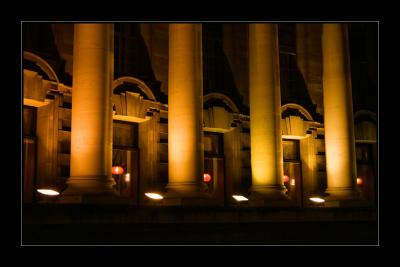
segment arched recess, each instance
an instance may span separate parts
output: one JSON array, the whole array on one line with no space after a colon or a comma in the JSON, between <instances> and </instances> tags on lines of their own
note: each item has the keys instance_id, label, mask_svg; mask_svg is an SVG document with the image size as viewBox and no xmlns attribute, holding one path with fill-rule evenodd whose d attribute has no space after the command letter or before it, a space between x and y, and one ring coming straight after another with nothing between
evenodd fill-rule
<instances>
[{"instance_id":1,"label":"arched recess","mask_svg":"<svg viewBox=\"0 0 400 267\"><path fill-rule=\"evenodd\" d=\"M316 169L320 159L316 157L314 149L315 144L313 135L309 132L315 127L315 122L309 111L299 104L292 103L288 103L281 106L281 120L282 142L283 165L284 177L283 183L287 190L286 194L291 199L300 207L307 206L309 194L312 194L315 187L314 181L318 181Z\"/></svg>"},{"instance_id":2,"label":"arched recess","mask_svg":"<svg viewBox=\"0 0 400 267\"><path fill-rule=\"evenodd\" d=\"M355 113L354 118L355 121L362 120L363 118L374 122L376 123L376 114L374 112L367 110L360 110Z\"/></svg>"},{"instance_id":3,"label":"arched recess","mask_svg":"<svg viewBox=\"0 0 400 267\"><path fill-rule=\"evenodd\" d=\"M151 89L142 81L136 78L129 76L122 76L124 77L120 77L113 81L112 86L112 88L113 90L120 85L124 84L122 83L127 83L136 84L138 87L150 100L155 101L156 101L156 99Z\"/></svg>"},{"instance_id":4,"label":"arched recess","mask_svg":"<svg viewBox=\"0 0 400 267\"><path fill-rule=\"evenodd\" d=\"M218 93L214 92L208 94L203 97L203 102L204 104L208 101L212 99L218 99L222 101L231 109L233 113L239 113L239 110L235 103L227 96L221 93Z\"/></svg>"},{"instance_id":5,"label":"arched recess","mask_svg":"<svg viewBox=\"0 0 400 267\"><path fill-rule=\"evenodd\" d=\"M59 80L55 72L51 66L42 58L35 54L24 50L23 55L24 60L27 60L35 63L42 71L46 73L50 80L56 82L58 85L59 81Z\"/></svg>"},{"instance_id":6,"label":"arched recess","mask_svg":"<svg viewBox=\"0 0 400 267\"><path fill-rule=\"evenodd\" d=\"M208 184L208 191L214 199L223 203L227 204L229 200L224 196L232 195L240 191L241 177L241 159L241 125L235 121L239 116L239 110L235 103L225 94L213 92L203 96L203 137L204 159L204 173L209 174L212 179Z\"/></svg>"},{"instance_id":7,"label":"arched recess","mask_svg":"<svg viewBox=\"0 0 400 267\"><path fill-rule=\"evenodd\" d=\"M374 201L377 199L378 157L378 140L377 117L375 113L368 110L358 110L354 116L354 124L355 146L357 170L357 188L360 192L363 198L368 201Z\"/></svg>"},{"instance_id":8,"label":"arched recess","mask_svg":"<svg viewBox=\"0 0 400 267\"><path fill-rule=\"evenodd\" d=\"M310 123L314 122L313 118L309 112L302 106L298 104L292 103L288 103L280 107L282 116L281 119L282 136L283 134L287 138L291 138L300 139L306 137L307 131L310 125Z\"/></svg>"},{"instance_id":9,"label":"arched recess","mask_svg":"<svg viewBox=\"0 0 400 267\"><path fill-rule=\"evenodd\" d=\"M203 125L207 130L224 132L232 130L232 124L234 120L239 114L239 110L234 102L227 96L221 93L209 93L203 97Z\"/></svg>"},{"instance_id":10,"label":"arched recess","mask_svg":"<svg viewBox=\"0 0 400 267\"><path fill-rule=\"evenodd\" d=\"M309 121L314 121L314 120L310 113L302 106L298 104L292 103L287 103L281 107L281 112L283 115L284 111L285 111L289 109L293 109L297 110Z\"/></svg>"},{"instance_id":11,"label":"arched recess","mask_svg":"<svg viewBox=\"0 0 400 267\"><path fill-rule=\"evenodd\" d=\"M376 114L368 110L360 110L356 112L354 116L355 134L356 141L358 140L377 141L377 123Z\"/></svg>"}]
</instances>

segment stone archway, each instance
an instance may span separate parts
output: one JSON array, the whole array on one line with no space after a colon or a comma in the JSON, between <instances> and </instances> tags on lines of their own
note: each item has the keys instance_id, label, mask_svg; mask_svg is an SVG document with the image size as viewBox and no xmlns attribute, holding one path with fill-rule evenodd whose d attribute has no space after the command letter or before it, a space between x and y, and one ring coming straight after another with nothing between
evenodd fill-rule
<instances>
[{"instance_id":1,"label":"stone archway","mask_svg":"<svg viewBox=\"0 0 400 267\"><path fill-rule=\"evenodd\" d=\"M122 76L124 77L120 77L113 81L112 86L112 88L113 90L120 85L124 84L122 83L127 83L136 84L138 87L150 100L155 101L156 101L156 99L152 91L144 82L139 79L135 78L131 76Z\"/></svg>"},{"instance_id":2,"label":"stone archway","mask_svg":"<svg viewBox=\"0 0 400 267\"><path fill-rule=\"evenodd\" d=\"M35 54L30 52L24 51L23 54L23 59L33 62L48 76L50 80L55 82L58 84L59 84L59 80L55 72L51 66L42 58Z\"/></svg>"},{"instance_id":3,"label":"stone archway","mask_svg":"<svg viewBox=\"0 0 400 267\"><path fill-rule=\"evenodd\" d=\"M289 103L284 105L281 107L281 113L282 113L288 109L295 109L299 111L306 119L310 121L314 121L314 120L310 113L302 106L298 104L293 103Z\"/></svg>"}]
</instances>

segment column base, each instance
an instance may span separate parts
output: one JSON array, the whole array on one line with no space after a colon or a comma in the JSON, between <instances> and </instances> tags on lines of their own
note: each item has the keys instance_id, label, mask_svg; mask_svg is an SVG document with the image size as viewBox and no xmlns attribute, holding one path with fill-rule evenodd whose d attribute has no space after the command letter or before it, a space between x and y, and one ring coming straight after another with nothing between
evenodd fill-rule
<instances>
[{"instance_id":1,"label":"column base","mask_svg":"<svg viewBox=\"0 0 400 267\"><path fill-rule=\"evenodd\" d=\"M363 200L328 200L324 203L323 207L331 207L335 208L350 207L373 207L373 205L371 202Z\"/></svg>"},{"instance_id":2,"label":"column base","mask_svg":"<svg viewBox=\"0 0 400 267\"><path fill-rule=\"evenodd\" d=\"M350 187L329 187L325 190L325 194L327 194L326 200L327 199L347 200L359 199L360 197L360 193L355 190L357 189Z\"/></svg>"},{"instance_id":3,"label":"column base","mask_svg":"<svg viewBox=\"0 0 400 267\"><path fill-rule=\"evenodd\" d=\"M206 188L207 189L205 185L201 183L169 183L166 188L167 192L164 197L167 198L209 198L209 196L206 192Z\"/></svg>"},{"instance_id":4,"label":"column base","mask_svg":"<svg viewBox=\"0 0 400 267\"><path fill-rule=\"evenodd\" d=\"M284 191L284 187L280 185L274 185L272 186L252 186L250 190L249 200L247 206L255 207L259 206L276 207L294 207L298 205L295 201L291 201Z\"/></svg>"},{"instance_id":5,"label":"column base","mask_svg":"<svg viewBox=\"0 0 400 267\"><path fill-rule=\"evenodd\" d=\"M328 196L326 197L325 198L325 203L322 205L325 207L367 207L371 206L371 203L361 198L360 193L358 192L353 188L349 188L345 187L347 188L328 188L324 193Z\"/></svg>"},{"instance_id":6,"label":"column base","mask_svg":"<svg viewBox=\"0 0 400 267\"><path fill-rule=\"evenodd\" d=\"M101 205L107 204L111 205L118 204L127 204L127 205L131 204L131 203L130 199L120 197L120 196L116 194L117 195L69 195L61 196L58 201L57 203L62 204L103 204Z\"/></svg>"},{"instance_id":7,"label":"column base","mask_svg":"<svg viewBox=\"0 0 400 267\"><path fill-rule=\"evenodd\" d=\"M63 191L59 199L59 203L96 203L107 204L120 203L123 199L118 194L112 187L115 183L114 179L104 176L105 177L93 176L78 177L70 177L67 182L68 188L64 191Z\"/></svg>"},{"instance_id":8,"label":"column base","mask_svg":"<svg viewBox=\"0 0 400 267\"><path fill-rule=\"evenodd\" d=\"M220 202L208 196L208 198L167 198L163 199L161 205L166 206L183 206L202 207L221 206Z\"/></svg>"},{"instance_id":9,"label":"column base","mask_svg":"<svg viewBox=\"0 0 400 267\"><path fill-rule=\"evenodd\" d=\"M206 188L203 184L199 183L169 183L166 188L167 192L164 197L161 203L166 206L213 206L217 205L216 200L212 199L210 194L206 193Z\"/></svg>"}]
</instances>

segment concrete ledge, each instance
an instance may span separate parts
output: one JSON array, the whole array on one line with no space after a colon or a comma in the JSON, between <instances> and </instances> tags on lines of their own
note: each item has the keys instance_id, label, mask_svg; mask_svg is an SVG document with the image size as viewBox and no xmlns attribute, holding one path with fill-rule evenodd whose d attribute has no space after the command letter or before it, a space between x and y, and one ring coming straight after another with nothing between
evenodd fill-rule
<instances>
[{"instance_id":1,"label":"concrete ledge","mask_svg":"<svg viewBox=\"0 0 400 267\"><path fill-rule=\"evenodd\" d=\"M281 207L279 208L286 207L297 207L300 205L299 204L293 201L291 201L287 199L249 199L248 204L249 207Z\"/></svg>"},{"instance_id":2,"label":"concrete ledge","mask_svg":"<svg viewBox=\"0 0 400 267\"><path fill-rule=\"evenodd\" d=\"M229 207L163 206L135 207L135 206L115 204L116 205L92 205L70 204L57 205L57 204L38 204L24 206L22 211L23 217L23 223L32 224L51 224L108 223L128 224L145 223L213 223L228 222L232 223L292 221L296 222L307 221L377 221L377 215L375 209L370 207L358 208L351 207L341 208L317 208L303 209L299 208L257 207Z\"/></svg>"},{"instance_id":3,"label":"concrete ledge","mask_svg":"<svg viewBox=\"0 0 400 267\"><path fill-rule=\"evenodd\" d=\"M378 243L377 217L376 210L370 207L358 208L351 207L341 208L313 208L309 209L268 207L239 207L157 206L141 207L117 204L113 205L52 204L23 205L22 244L84 244L88 245L97 244L137 244L141 245L168 244L306 244L366 244L373 245Z\"/></svg>"},{"instance_id":4,"label":"concrete ledge","mask_svg":"<svg viewBox=\"0 0 400 267\"><path fill-rule=\"evenodd\" d=\"M368 201L363 200L359 200L355 199L357 200L326 200L325 204L324 202L323 205L325 207L329 207L327 208L334 207L338 208L343 207L353 207L355 208L360 207L358 208L367 207L373 207L373 203Z\"/></svg>"},{"instance_id":5,"label":"concrete ledge","mask_svg":"<svg viewBox=\"0 0 400 267\"><path fill-rule=\"evenodd\" d=\"M62 195L56 203L61 204L88 204L99 205L97 204L106 205L125 204L129 204L130 200L130 199L126 198L123 198L117 195Z\"/></svg>"},{"instance_id":6,"label":"concrete ledge","mask_svg":"<svg viewBox=\"0 0 400 267\"><path fill-rule=\"evenodd\" d=\"M214 199L208 198L166 198L162 200L162 205L167 206L178 206L197 207L208 207L223 206L220 201Z\"/></svg>"},{"instance_id":7,"label":"concrete ledge","mask_svg":"<svg viewBox=\"0 0 400 267\"><path fill-rule=\"evenodd\" d=\"M206 245L279 245L283 244L296 245L300 244L313 245L325 244L346 245L378 245L378 239L376 223L367 221L368 222L276 222L254 223L177 223L155 224L125 224L121 225L111 224L64 224L50 225L46 224L34 225L25 225L23 229L22 245L51 244L118 245Z\"/></svg>"}]
</instances>

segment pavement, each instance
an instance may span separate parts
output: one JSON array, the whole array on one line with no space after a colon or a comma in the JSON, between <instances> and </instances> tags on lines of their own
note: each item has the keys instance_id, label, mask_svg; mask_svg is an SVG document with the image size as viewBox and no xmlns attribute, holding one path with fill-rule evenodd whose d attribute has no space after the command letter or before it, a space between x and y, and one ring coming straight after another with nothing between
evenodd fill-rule
<instances>
[{"instance_id":1,"label":"pavement","mask_svg":"<svg viewBox=\"0 0 400 267\"><path fill-rule=\"evenodd\" d=\"M163 207L148 207L85 205L63 205L62 207L54 205L34 205L23 207L22 233L21 244L26 245L379 245L378 221L375 210L371 208L339 208L310 209L288 208L284 209L276 208L255 208L221 207L217 208Z\"/></svg>"}]
</instances>

